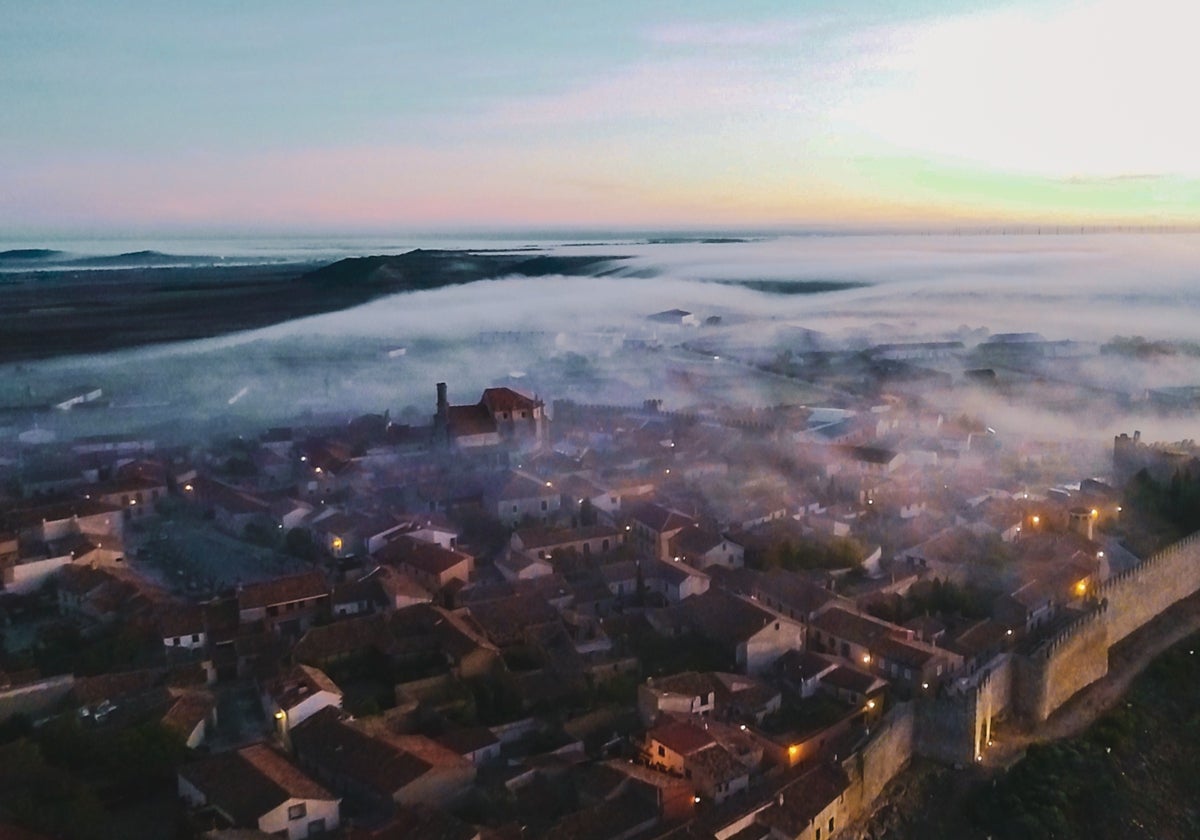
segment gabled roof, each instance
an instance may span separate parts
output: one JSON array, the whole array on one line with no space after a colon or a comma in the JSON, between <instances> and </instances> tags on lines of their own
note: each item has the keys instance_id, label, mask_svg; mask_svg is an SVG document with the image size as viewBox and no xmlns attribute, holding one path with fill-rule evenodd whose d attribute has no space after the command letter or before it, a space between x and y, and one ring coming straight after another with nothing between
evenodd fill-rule
<instances>
[{"instance_id":1,"label":"gabled roof","mask_svg":"<svg viewBox=\"0 0 1200 840\"><path fill-rule=\"evenodd\" d=\"M510 470L504 479L490 494L499 501L559 496L560 491L553 487L552 483L538 479L526 473L515 470Z\"/></svg>"},{"instance_id":2,"label":"gabled roof","mask_svg":"<svg viewBox=\"0 0 1200 840\"><path fill-rule=\"evenodd\" d=\"M243 610L258 608L327 596L330 589L320 571L312 571L245 585L238 594L239 608Z\"/></svg>"},{"instance_id":3,"label":"gabled roof","mask_svg":"<svg viewBox=\"0 0 1200 840\"><path fill-rule=\"evenodd\" d=\"M503 411L507 412L525 410L530 410L543 406L542 402L506 387L492 387L484 390L480 403L493 413Z\"/></svg>"},{"instance_id":4,"label":"gabled roof","mask_svg":"<svg viewBox=\"0 0 1200 840\"><path fill-rule=\"evenodd\" d=\"M281 709L291 709L307 698L321 691L330 693L340 698L343 694L340 688L320 669L299 663L288 674L272 682L268 687L268 692Z\"/></svg>"},{"instance_id":5,"label":"gabled roof","mask_svg":"<svg viewBox=\"0 0 1200 840\"><path fill-rule=\"evenodd\" d=\"M536 625L560 622L559 613L544 598L530 594L517 594L510 597L472 604L469 609L472 617L494 643L502 647L521 639L526 628Z\"/></svg>"},{"instance_id":6,"label":"gabled roof","mask_svg":"<svg viewBox=\"0 0 1200 840\"><path fill-rule=\"evenodd\" d=\"M264 744L256 744L234 752L220 754L179 767L179 775L199 790L210 804L229 816L236 824L257 829L259 818L293 798L300 799L336 801L336 797L306 775L286 757Z\"/></svg>"},{"instance_id":7,"label":"gabled roof","mask_svg":"<svg viewBox=\"0 0 1200 840\"><path fill-rule=\"evenodd\" d=\"M883 682L872 674L844 665L840 665L820 678L821 684L865 695Z\"/></svg>"},{"instance_id":8,"label":"gabled roof","mask_svg":"<svg viewBox=\"0 0 1200 840\"><path fill-rule=\"evenodd\" d=\"M682 529L694 524L695 520L686 515L651 502L647 502L637 505L630 513L630 518L644 525L651 530L661 534Z\"/></svg>"},{"instance_id":9,"label":"gabled roof","mask_svg":"<svg viewBox=\"0 0 1200 840\"><path fill-rule=\"evenodd\" d=\"M893 637L905 631L895 626L871 617L851 612L840 607L832 607L812 620L813 628L834 637L869 647L878 643L881 639Z\"/></svg>"},{"instance_id":10,"label":"gabled roof","mask_svg":"<svg viewBox=\"0 0 1200 840\"><path fill-rule=\"evenodd\" d=\"M367 734L343 721L339 709L326 707L311 716L292 731L292 739L303 760L319 767L326 773L335 777L344 777L386 798L424 776L434 765L412 752Z\"/></svg>"},{"instance_id":11,"label":"gabled roof","mask_svg":"<svg viewBox=\"0 0 1200 840\"><path fill-rule=\"evenodd\" d=\"M652 691L659 694L676 694L694 698L699 697L707 697L709 693L716 693L717 679L712 674L689 671L668 676L648 679L645 685Z\"/></svg>"},{"instance_id":12,"label":"gabled roof","mask_svg":"<svg viewBox=\"0 0 1200 840\"><path fill-rule=\"evenodd\" d=\"M873 653L886 659L908 667L919 669L932 659L938 656L938 650L924 644L891 637L881 639L873 649Z\"/></svg>"},{"instance_id":13,"label":"gabled roof","mask_svg":"<svg viewBox=\"0 0 1200 840\"><path fill-rule=\"evenodd\" d=\"M705 529L698 525L690 525L678 533L671 541L672 550L675 554L693 556L701 556L722 545L725 541L721 534Z\"/></svg>"},{"instance_id":14,"label":"gabled roof","mask_svg":"<svg viewBox=\"0 0 1200 840\"><path fill-rule=\"evenodd\" d=\"M648 579L655 578L677 586L692 577L703 579L707 578L705 574L682 562L650 560L644 564L643 569L644 576Z\"/></svg>"},{"instance_id":15,"label":"gabled roof","mask_svg":"<svg viewBox=\"0 0 1200 840\"><path fill-rule=\"evenodd\" d=\"M687 762L691 770L702 769L713 782L720 783L736 779L748 775L749 771L746 765L720 744L715 744L707 748L702 749L688 756Z\"/></svg>"},{"instance_id":16,"label":"gabled roof","mask_svg":"<svg viewBox=\"0 0 1200 840\"><path fill-rule=\"evenodd\" d=\"M67 520L75 516L82 517L113 513L119 511L121 507L92 499L78 499L15 509L3 514L3 519L10 528L18 531L41 525L45 522L51 522Z\"/></svg>"},{"instance_id":17,"label":"gabled roof","mask_svg":"<svg viewBox=\"0 0 1200 840\"><path fill-rule=\"evenodd\" d=\"M837 662L831 658L808 650L793 650L786 651L776 662L775 667L782 678L802 682L817 676L822 673L837 667Z\"/></svg>"},{"instance_id":18,"label":"gabled roof","mask_svg":"<svg viewBox=\"0 0 1200 840\"><path fill-rule=\"evenodd\" d=\"M823 764L806 773L782 789L773 803L756 816L756 821L790 837L799 836L823 810L845 792L849 786L849 779L841 768Z\"/></svg>"},{"instance_id":19,"label":"gabled roof","mask_svg":"<svg viewBox=\"0 0 1200 840\"><path fill-rule=\"evenodd\" d=\"M616 529L602 524L575 528L558 528L532 527L519 529L514 533L526 550L555 547L593 539L618 538L621 533Z\"/></svg>"},{"instance_id":20,"label":"gabled roof","mask_svg":"<svg viewBox=\"0 0 1200 840\"><path fill-rule=\"evenodd\" d=\"M394 641L389 629L387 619L381 615L369 615L341 620L310 628L295 645L293 655L297 661L320 662L342 655L373 649L386 654L392 649Z\"/></svg>"},{"instance_id":21,"label":"gabled roof","mask_svg":"<svg viewBox=\"0 0 1200 840\"><path fill-rule=\"evenodd\" d=\"M410 537L405 535L401 535L384 546L376 555L380 561L397 565L407 565L426 573L439 575L473 558L468 554Z\"/></svg>"},{"instance_id":22,"label":"gabled roof","mask_svg":"<svg viewBox=\"0 0 1200 840\"><path fill-rule=\"evenodd\" d=\"M689 723L676 720L669 720L664 723L654 727L647 731L646 736L647 741L653 739L680 755L687 756L714 744L714 739L704 730Z\"/></svg>"},{"instance_id":23,"label":"gabled roof","mask_svg":"<svg viewBox=\"0 0 1200 840\"><path fill-rule=\"evenodd\" d=\"M721 643L738 643L746 641L772 622L778 620L774 614L736 596L720 590L710 589L703 594L685 599L680 605L688 622L704 638Z\"/></svg>"},{"instance_id":24,"label":"gabled roof","mask_svg":"<svg viewBox=\"0 0 1200 840\"><path fill-rule=\"evenodd\" d=\"M181 734L185 739L189 738L199 724L209 718L216 706L216 700L210 692L199 690L188 690L169 688L168 693L171 703L161 720L163 725Z\"/></svg>"}]
</instances>

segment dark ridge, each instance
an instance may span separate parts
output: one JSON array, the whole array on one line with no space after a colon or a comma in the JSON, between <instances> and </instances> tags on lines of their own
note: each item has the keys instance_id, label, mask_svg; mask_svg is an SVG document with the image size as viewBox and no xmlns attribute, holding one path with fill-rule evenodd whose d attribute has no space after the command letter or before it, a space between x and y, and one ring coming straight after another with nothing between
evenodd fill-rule
<instances>
[{"instance_id":1,"label":"dark ridge","mask_svg":"<svg viewBox=\"0 0 1200 840\"><path fill-rule=\"evenodd\" d=\"M646 240L647 244L731 244L752 242L757 240L744 238L728 237L664 237L662 238L655 238Z\"/></svg>"},{"instance_id":2,"label":"dark ridge","mask_svg":"<svg viewBox=\"0 0 1200 840\"><path fill-rule=\"evenodd\" d=\"M58 250L38 248L31 248L27 249L13 249L0 251L0 261L10 261L45 260L60 256L66 253Z\"/></svg>"},{"instance_id":3,"label":"dark ridge","mask_svg":"<svg viewBox=\"0 0 1200 840\"><path fill-rule=\"evenodd\" d=\"M601 276L624 256L567 256L418 250L399 255L350 258L326 265L310 262L286 264L214 265L207 257L201 265L155 266L164 256L150 251L121 257L115 267L67 265L6 271L0 284L0 363L65 355L96 353L150 344L199 339L268 326L303 317L353 307L390 294L434 289L505 276ZM149 260L150 266L128 265L130 257Z\"/></svg>"},{"instance_id":4,"label":"dark ridge","mask_svg":"<svg viewBox=\"0 0 1200 840\"><path fill-rule=\"evenodd\" d=\"M325 288L331 293L365 301L376 295L433 289L511 275L533 277L554 275L595 276L608 268L612 262L629 258L620 256L566 256L487 253L417 249L400 255L382 255L344 259L301 276L298 283Z\"/></svg>"},{"instance_id":5,"label":"dark ridge","mask_svg":"<svg viewBox=\"0 0 1200 840\"><path fill-rule=\"evenodd\" d=\"M707 281L724 285L737 286L764 293L782 295L801 295L814 294L868 287L870 283L855 281L820 280L736 280L731 279Z\"/></svg>"},{"instance_id":6,"label":"dark ridge","mask_svg":"<svg viewBox=\"0 0 1200 840\"><path fill-rule=\"evenodd\" d=\"M96 267L153 266L165 263L180 265L208 265L222 262L222 258L211 256L183 255L173 255L151 250L143 250L114 255L87 257L79 258L67 261L66 265L78 267Z\"/></svg>"}]
</instances>

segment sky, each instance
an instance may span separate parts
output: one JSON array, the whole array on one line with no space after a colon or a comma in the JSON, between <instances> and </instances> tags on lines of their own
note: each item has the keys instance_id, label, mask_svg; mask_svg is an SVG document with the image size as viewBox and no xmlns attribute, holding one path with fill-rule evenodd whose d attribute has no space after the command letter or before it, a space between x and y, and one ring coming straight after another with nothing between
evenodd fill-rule
<instances>
[{"instance_id":1,"label":"sky","mask_svg":"<svg viewBox=\"0 0 1200 840\"><path fill-rule=\"evenodd\" d=\"M1200 6L1189 0L1043 0L1039 2L916 0L626 2L361 0L344 4L303 0L107 0L0 0L0 230L13 232L443 230L648 226L717 229L858 225L901 226L999 222L1142 225L1200 225L1200 111L1193 106L1200 54L1193 46Z\"/></svg>"}]
</instances>

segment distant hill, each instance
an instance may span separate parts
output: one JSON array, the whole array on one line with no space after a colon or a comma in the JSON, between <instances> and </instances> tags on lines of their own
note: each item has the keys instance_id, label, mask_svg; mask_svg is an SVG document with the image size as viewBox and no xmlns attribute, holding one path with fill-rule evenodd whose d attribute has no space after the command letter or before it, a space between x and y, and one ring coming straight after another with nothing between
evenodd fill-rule
<instances>
[{"instance_id":1,"label":"distant hill","mask_svg":"<svg viewBox=\"0 0 1200 840\"><path fill-rule=\"evenodd\" d=\"M0 251L0 263L37 261L53 259L62 256L64 252L52 249L32 248L14 249Z\"/></svg>"},{"instance_id":2,"label":"distant hill","mask_svg":"<svg viewBox=\"0 0 1200 840\"><path fill-rule=\"evenodd\" d=\"M222 260L216 257L166 254L151 249L114 255L83 257L70 260L64 264L75 267L101 268L110 267L147 267L168 265L197 266L219 264Z\"/></svg>"},{"instance_id":3,"label":"distant hill","mask_svg":"<svg viewBox=\"0 0 1200 840\"><path fill-rule=\"evenodd\" d=\"M554 275L595 276L608 273L613 262L628 258L617 256L567 256L485 253L417 249L400 255L347 258L297 277L297 283L324 288L351 296L382 294L427 290L505 276L537 277Z\"/></svg>"},{"instance_id":4,"label":"distant hill","mask_svg":"<svg viewBox=\"0 0 1200 840\"><path fill-rule=\"evenodd\" d=\"M558 256L532 252L484 252L417 250L402 254L345 259L331 264L224 265L213 257L175 257L150 251L45 264L36 257L9 258L0 287L0 310L5 326L0 332L0 362L104 351L147 344L203 338L268 326L299 318L352 307L386 295L427 290L505 276L598 276L615 272L621 256Z\"/></svg>"}]
</instances>

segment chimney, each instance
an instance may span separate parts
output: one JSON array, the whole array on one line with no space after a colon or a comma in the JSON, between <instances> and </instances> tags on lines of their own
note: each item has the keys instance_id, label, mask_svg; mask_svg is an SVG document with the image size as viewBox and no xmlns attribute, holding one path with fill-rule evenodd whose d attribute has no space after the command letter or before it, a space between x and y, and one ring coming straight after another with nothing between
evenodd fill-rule
<instances>
[{"instance_id":1,"label":"chimney","mask_svg":"<svg viewBox=\"0 0 1200 840\"><path fill-rule=\"evenodd\" d=\"M437 411L439 415L444 415L448 407L447 390L447 383L441 382L436 385L437 391Z\"/></svg>"}]
</instances>

